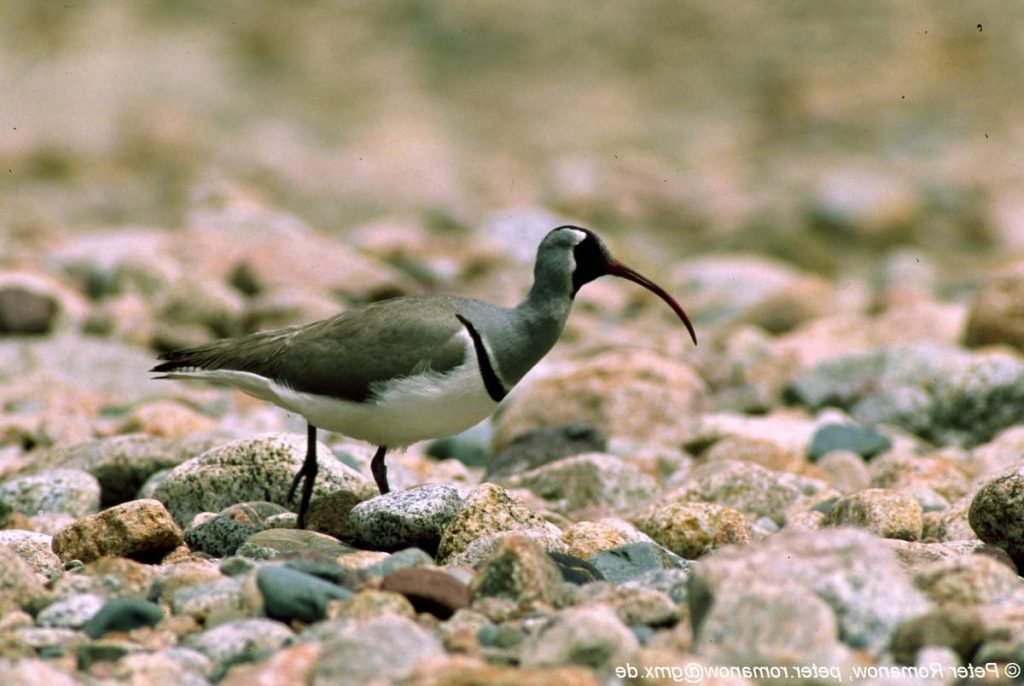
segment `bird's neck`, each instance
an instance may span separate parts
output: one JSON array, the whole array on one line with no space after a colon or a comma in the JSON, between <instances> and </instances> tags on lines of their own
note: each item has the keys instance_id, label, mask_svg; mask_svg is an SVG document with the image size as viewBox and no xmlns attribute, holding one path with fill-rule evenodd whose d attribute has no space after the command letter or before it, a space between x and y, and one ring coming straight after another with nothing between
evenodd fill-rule
<instances>
[{"instance_id":1,"label":"bird's neck","mask_svg":"<svg viewBox=\"0 0 1024 686\"><path fill-rule=\"evenodd\" d=\"M571 285L567 279L543 278L547 275L538 273L534 283L526 297L515 309L517 317L529 336L530 363L531 367L543 357L556 343L564 328L572 306Z\"/></svg>"}]
</instances>

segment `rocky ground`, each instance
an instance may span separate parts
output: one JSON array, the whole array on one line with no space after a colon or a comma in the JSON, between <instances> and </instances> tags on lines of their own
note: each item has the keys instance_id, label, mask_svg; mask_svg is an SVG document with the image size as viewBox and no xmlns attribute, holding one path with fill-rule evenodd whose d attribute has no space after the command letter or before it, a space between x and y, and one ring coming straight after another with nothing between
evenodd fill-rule
<instances>
[{"instance_id":1,"label":"rocky ground","mask_svg":"<svg viewBox=\"0 0 1024 686\"><path fill-rule=\"evenodd\" d=\"M0 675L7 685L405 684L911 684L1018 683L1024 658L1024 349L1024 203L1014 146L1020 143L1019 49L1007 38L1024 20L958 3L909 3L846 17L841 42L812 3L793 3L792 17L765 8L729 11L653 2L650 16L608 8L569 28L561 11L528 1L493 23L487 11L440 2L433 14L412 2L346 11L315 1L293 11L241 12L231 3L173 13L159 3L82 3L55 10L2 7L0 82L15 110L1 133L0 246ZM369 470L372 447L321 431L321 467L306 530L299 530L287 491L305 452L304 420L225 388L149 379L157 353L192 343L319 319L355 305L405 293L452 292L512 305L529 287L534 249L547 230L567 220L595 228L619 257L673 292L696 322L699 347L659 299L624 281L598 280L581 291L562 341L484 426L388 455L393 493L377 496ZM570 55L555 28L588 47ZM561 108L561 89L571 82L574 108Z\"/></svg>"}]
</instances>

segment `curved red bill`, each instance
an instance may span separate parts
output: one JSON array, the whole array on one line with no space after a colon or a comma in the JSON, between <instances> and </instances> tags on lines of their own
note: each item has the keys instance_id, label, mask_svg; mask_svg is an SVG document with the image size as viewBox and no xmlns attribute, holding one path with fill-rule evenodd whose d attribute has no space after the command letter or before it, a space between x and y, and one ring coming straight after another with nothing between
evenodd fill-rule
<instances>
[{"instance_id":1,"label":"curved red bill","mask_svg":"<svg viewBox=\"0 0 1024 686\"><path fill-rule=\"evenodd\" d=\"M686 327L695 345L697 345L697 337L693 326L689 318L679 303L662 288L647 278L623 264L610 259L607 265L607 273L636 283L656 294L668 304L682 321Z\"/></svg>"}]
</instances>

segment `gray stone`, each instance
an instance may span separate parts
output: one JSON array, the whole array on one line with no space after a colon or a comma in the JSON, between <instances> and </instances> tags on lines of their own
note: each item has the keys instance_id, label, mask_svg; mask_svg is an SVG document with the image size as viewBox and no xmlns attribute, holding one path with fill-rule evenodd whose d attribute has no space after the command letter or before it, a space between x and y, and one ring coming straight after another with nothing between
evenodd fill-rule
<instances>
[{"instance_id":1,"label":"gray stone","mask_svg":"<svg viewBox=\"0 0 1024 686\"><path fill-rule=\"evenodd\" d=\"M462 551L445 559L444 563L450 566L477 567L510 537L522 537L530 539L550 553L567 553L567 547L556 531L546 528L531 528L497 532L482 535L468 544Z\"/></svg>"},{"instance_id":2,"label":"gray stone","mask_svg":"<svg viewBox=\"0 0 1024 686\"><path fill-rule=\"evenodd\" d=\"M484 480L489 481L499 481L504 478L539 467L545 464L574 455L593 452L605 452L607 445L607 438L597 427L581 422L574 422L557 426L537 428L518 435L503 449L493 457L488 465Z\"/></svg>"},{"instance_id":3,"label":"gray stone","mask_svg":"<svg viewBox=\"0 0 1024 686\"><path fill-rule=\"evenodd\" d=\"M808 451L808 458L812 461L816 461L827 453L837 450L851 451L865 458L869 458L890 448L892 444L889 438L872 428L845 424L832 423L821 426L815 433Z\"/></svg>"},{"instance_id":4,"label":"gray stone","mask_svg":"<svg viewBox=\"0 0 1024 686\"><path fill-rule=\"evenodd\" d=\"M621 584L625 588L643 588L661 591L678 604L687 603L689 582L696 562L686 561L687 565L679 568L659 569L647 571L633 577Z\"/></svg>"},{"instance_id":5,"label":"gray stone","mask_svg":"<svg viewBox=\"0 0 1024 686\"><path fill-rule=\"evenodd\" d=\"M126 598L110 599L97 610L83 627L86 634L95 639L100 637L111 631L130 631L139 627L156 625L163 619L164 613L159 605L139 598Z\"/></svg>"},{"instance_id":6,"label":"gray stone","mask_svg":"<svg viewBox=\"0 0 1024 686\"><path fill-rule=\"evenodd\" d=\"M688 474L684 484L661 497L661 502L704 502L732 508L752 518L769 517L779 526L785 524L787 508L803 500L808 500L829 489L823 481L790 473L770 470L754 463L725 460L699 466Z\"/></svg>"},{"instance_id":7,"label":"gray stone","mask_svg":"<svg viewBox=\"0 0 1024 686\"><path fill-rule=\"evenodd\" d=\"M525 488L545 500L553 511L568 515L590 511L617 514L632 512L651 499L657 490L657 483L653 477L641 471L635 466L615 456L598 453L587 453L560 459L503 479L502 484L510 488Z\"/></svg>"},{"instance_id":8,"label":"gray stone","mask_svg":"<svg viewBox=\"0 0 1024 686\"><path fill-rule=\"evenodd\" d=\"M586 559L599 569L606 580L617 584L641 577L649 573L669 569L690 569L693 563L679 556L660 545L652 542L639 542L621 546L601 552Z\"/></svg>"},{"instance_id":9,"label":"gray stone","mask_svg":"<svg viewBox=\"0 0 1024 686\"><path fill-rule=\"evenodd\" d=\"M268 617L287 622L293 619L309 622L319 621L324 618L328 603L332 600L352 597L352 592L338 585L301 571L284 566L268 565L257 571L257 584L264 600L265 611Z\"/></svg>"},{"instance_id":10,"label":"gray stone","mask_svg":"<svg viewBox=\"0 0 1024 686\"><path fill-rule=\"evenodd\" d=\"M247 597L244 577L229 577L210 582L181 588L174 592L170 603L172 612L176 615L190 615L202 621L211 616L255 616L260 608L254 608Z\"/></svg>"},{"instance_id":11,"label":"gray stone","mask_svg":"<svg viewBox=\"0 0 1024 686\"><path fill-rule=\"evenodd\" d=\"M733 597L756 584L786 588L794 587L814 594L832 609L838 622L840 636L850 647L879 652L885 648L893 630L901 623L927 610L930 604L913 585L892 551L879 544L879 539L865 532L853 529L826 529L818 531L783 531L760 542L741 547L725 549L705 558L696 566L691 582L688 601L698 635L705 617L719 599Z\"/></svg>"},{"instance_id":12,"label":"gray stone","mask_svg":"<svg viewBox=\"0 0 1024 686\"><path fill-rule=\"evenodd\" d=\"M380 495L360 503L353 508L349 516L349 526L357 544L373 549L390 550L412 547L417 547L432 553L436 552L444 530L454 517L462 503L462 499L457 489L451 486L431 484Z\"/></svg>"},{"instance_id":13,"label":"gray stone","mask_svg":"<svg viewBox=\"0 0 1024 686\"><path fill-rule=\"evenodd\" d=\"M302 553L319 557L335 557L355 551L355 549L325 534L307 530L276 528L272 528L253 534L236 551L238 555L260 559L266 559L282 554L291 554ZM259 553L253 556L253 552Z\"/></svg>"},{"instance_id":14,"label":"gray stone","mask_svg":"<svg viewBox=\"0 0 1024 686\"><path fill-rule=\"evenodd\" d=\"M969 525L982 541L1004 548L1020 569L1024 567L1024 520L1020 515L1021 502L1024 497L1024 466L1005 473L985 483L976 493L971 503L968 515Z\"/></svg>"},{"instance_id":15,"label":"gray stone","mask_svg":"<svg viewBox=\"0 0 1024 686\"><path fill-rule=\"evenodd\" d=\"M954 347L924 343L865 352L827 361L799 374L793 382L790 391L794 398L814 408L832 405L847 409L855 420L864 425L893 424L938 444L972 446L988 442L998 431L1024 420L1024 362L1008 353L992 352L973 354Z\"/></svg>"},{"instance_id":16,"label":"gray stone","mask_svg":"<svg viewBox=\"0 0 1024 686\"><path fill-rule=\"evenodd\" d=\"M150 476L159 471L177 466L191 456L173 440L141 433L120 435L83 442L66 447L56 447L43 457L42 463L87 471L98 481L101 488L100 507L107 508L134 499L142 486Z\"/></svg>"},{"instance_id":17,"label":"gray stone","mask_svg":"<svg viewBox=\"0 0 1024 686\"><path fill-rule=\"evenodd\" d=\"M931 563L916 570L914 578L915 584L930 599L938 604L969 605L995 605L1014 602L1014 596L1024 590L1015 570L991 556L982 554L970 554Z\"/></svg>"},{"instance_id":18,"label":"gray stone","mask_svg":"<svg viewBox=\"0 0 1024 686\"><path fill-rule=\"evenodd\" d=\"M270 654L295 641L295 633L282 623L268 619L256 618L247 618L224 623L198 634L189 635L182 643L200 652L215 663L215 671L225 669L235 663L253 661Z\"/></svg>"},{"instance_id":19,"label":"gray stone","mask_svg":"<svg viewBox=\"0 0 1024 686\"><path fill-rule=\"evenodd\" d=\"M850 653L840 643L836 614L826 602L809 590L791 586L781 587L764 583L756 583L752 586L717 596L707 615L703 617L696 635L695 647L698 653L712 661L728 664L752 666L794 664L806 665L821 664L840 666L850 662Z\"/></svg>"},{"instance_id":20,"label":"gray stone","mask_svg":"<svg viewBox=\"0 0 1024 686\"><path fill-rule=\"evenodd\" d=\"M622 663L634 651L639 647L639 642L631 630L622 622L611 608L600 605L567 608L547 622L536 632L528 636L521 647L521 664L526 667L577 664L599 669Z\"/></svg>"},{"instance_id":21,"label":"gray stone","mask_svg":"<svg viewBox=\"0 0 1024 686\"><path fill-rule=\"evenodd\" d=\"M288 499L291 482L303 463L306 450L306 437L290 434L267 434L261 436L238 440L208 451L174 468L155 489L154 497L166 504L177 522L184 526L199 512L217 512L236 503L263 500L291 508L296 504ZM336 459L325 445L318 444L319 472L313 492L314 498L336 489L347 489L362 493L372 487L354 470Z\"/></svg>"},{"instance_id":22,"label":"gray stone","mask_svg":"<svg viewBox=\"0 0 1024 686\"><path fill-rule=\"evenodd\" d=\"M359 686L373 682L393 683L410 675L419 664L431 659L444 657L445 652L440 640L411 620L397 615L386 615L364 622L335 622L319 628L318 636L322 641L322 648L313 677L313 686Z\"/></svg>"},{"instance_id":23,"label":"gray stone","mask_svg":"<svg viewBox=\"0 0 1024 686\"><path fill-rule=\"evenodd\" d=\"M218 514L211 517L202 519L198 515L184 531L184 540L193 551L203 552L216 557L225 557L234 554L243 543L251 536L261 530L258 526L244 523L223 514Z\"/></svg>"},{"instance_id":24,"label":"gray stone","mask_svg":"<svg viewBox=\"0 0 1024 686\"><path fill-rule=\"evenodd\" d=\"M87 472L76 469L54 469L12 478L0 484L0 500L14 511L30 516L42 513L60 513L78 517L98 512L100 505L100 485L96 478Z\"/></svg>"},{"instance_id":25,"label":"gray stone","mask_svg":"<svg viewBox=\"0 0 1024 686\"><path fill-rule=\"evenodd\" d=\"M54 580L63 574L64 570L63 562L52 550L52 536L32 531L26 531L14 529L0 530L0 545L8 547L24 559L39 574L48 581Z\"/></svg>"},{"instance_id":26,"label":"gray stone","mask_svg":"<svg viewBox=\"0 0 1024 686\"><path fill-rule=\"evenodd\" d=\"M84 593L71 596L57 601L49 605L39 612L36 618L37 625L45 627L81 628L100 610L104 603L104 599L98 595L90 593Z\"/></svg>"}]
</instances>

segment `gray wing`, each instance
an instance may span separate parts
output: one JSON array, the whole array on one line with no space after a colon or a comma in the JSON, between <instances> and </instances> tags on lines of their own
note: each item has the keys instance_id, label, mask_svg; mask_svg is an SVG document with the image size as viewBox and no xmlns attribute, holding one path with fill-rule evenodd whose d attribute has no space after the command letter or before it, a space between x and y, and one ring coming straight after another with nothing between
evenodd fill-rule
<instances>
[{"instance_id":1,"label":"gray wing","mask_svg":"<svg viewBox=\"0 0 1024 686\"><path fill-rule=\"evenodd\" d=\"M413 296L374 303L312 324L225 340L163 355L164 362L151 371L171 373L191 369L225 369L250 372L272 379L297 391L327 395L355 402L367 401L375 384L429 370L444 373L462 364L468 355L464 339L457 336L463 329L451 299L439 296Z\"/></svg>"}]
</instances>

